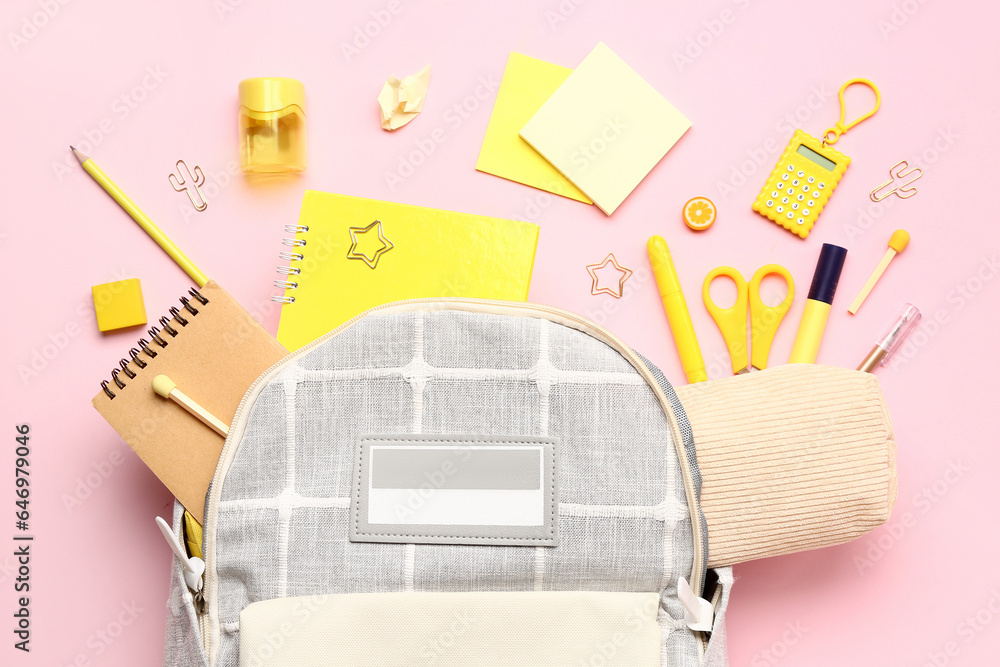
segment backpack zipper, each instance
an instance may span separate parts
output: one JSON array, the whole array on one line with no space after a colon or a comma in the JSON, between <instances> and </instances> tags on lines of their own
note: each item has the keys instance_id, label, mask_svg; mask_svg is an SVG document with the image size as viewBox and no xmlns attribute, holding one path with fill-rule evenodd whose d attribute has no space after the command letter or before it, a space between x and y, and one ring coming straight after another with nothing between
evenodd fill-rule
<instances>
[{"instance_id":1,"label":"backpack zipper","mask_svg":"<svg viewBox=\"0 0 1000 667\"><path fill-rule=\"evenodd\" d=\"M191 594L199 626L199 630L204 638L205 587L204 582L205 563L201 558L189 556L187 551L173 531L171 527L165 520L158 516L155 521L178 562L184 583Z\"/></svg>"},{"instance_id":2,"label":"backpack zipper","mask_svg":"<svg viewBox=\"0 0 1000 667\"><path fill-rule=\"evenodd\" d=\"M213 575L215 562L216 506L221 498L221 481L228 469L231 444L243 434L245 408L249 398L256 395L256 388L283 366L340 333L360 320L373 314L387 311L412 312L414 306L440 306L429 310L450 310L457 306L478 306L473 312L502 314L506 311L514 310L547 315L546 319L557 323L577 325L570 327L588 334L610 346L625 357L646 382L657 398L668 417L683 478L694 536L694 555L691 576L692 587L697 596L702 595L705 577L706 559L704 552L703 527L697 519L698 510L694 480L677 420L669 400L659 383L641 358L618 337L594 322L568 311L548 306L518 302L463 298L404 299L381 305L357 315L326 334L278 361L258 376L245 393L236 411L206 498L203 551L206 564L201 609L197 615L208 665L214 665L212 639L214 628L207 617L211 617L211 605L216 604L215 596L217 583Z\"/></svg>"}]
</instances>

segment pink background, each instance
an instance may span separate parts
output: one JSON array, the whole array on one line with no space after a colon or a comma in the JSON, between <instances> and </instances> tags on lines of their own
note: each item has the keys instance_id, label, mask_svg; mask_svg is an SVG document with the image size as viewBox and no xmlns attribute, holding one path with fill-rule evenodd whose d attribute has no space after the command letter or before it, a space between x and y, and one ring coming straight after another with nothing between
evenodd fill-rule
<instances>
[{"instance_id":1,"label":"pink background","mask_svg":"<svg viewBox=\"0 0 1000 667\"><path fill-rule=\"evenodd\" d=\"M199 263L274 333L280 312L269 300L284 225L296 221L303 191L308 188L533 221L542 227L531 297L599 319L682 384L683 376L644 254L647 237L662 233L670 244L712 378L729 374L723 341L697 295L710 268L729 263L749 277L762 263L783 263L796 277L798 295L772 346L772 365L787 360L821 242L844 244L850 251L819 362L854 368L905 301L919 305L926 319L897 367L879 370L899 441L900 494L891 524L848 545L740 566L728 624L732 665L987 665L1000 653L1000 578L995 567L1000 541L993 516L998 497L996 399L1000 227L992 208L998 129L996 6L978 2L975 11L944 2L612 2L596 0L486 3L392 0L332 5L250 0L162 3L11 0L3 8L4 169L0 246L8 305L3 334L3 473L0 488L0 653L6 665L152 665L161 661L169 553L151 519L169 512L171 496L88 404L100 382L144 329L100 336L94 322L89 286L125 277L141 277L149 317L159 317L191 283L71 159L69 143L86 150ZM604 41L694 122L691 130L613 216L473 170L507 56L512 49L572 68L600 41ZM794 128L818 135L838 118L837 87L858 75L874 79L884 93L881 112L843 137L838 147L855 160L812 234L804 242L750 212L750 205ZM236 85L242 77L293 76L307 85L309 168L301 177L258 186L236 173ZM26 421L32 428L32 653L12 650L14 426ZM393 135L379 129L375 99L386 76L411 73L433 64L431 89L422 117ZM872 204L866 194L904 157L925 168L915 198ZM585 267L612 252L633 274L626 298L592 297ZM914 236L857 316L847 316L846 307L901 226ZM199 214L167 184L167 175L180 158L210 174L209 209ZM721 210L717 224L704 234L691 233L680 223L680 205L696 194L710 196ZM446 139L393 189L386 180L438 128ZM110 472L83 500L67 504L90 473ZM371 33L347 56L342 49L366 30Z\"/></svg>"}]
</instances>

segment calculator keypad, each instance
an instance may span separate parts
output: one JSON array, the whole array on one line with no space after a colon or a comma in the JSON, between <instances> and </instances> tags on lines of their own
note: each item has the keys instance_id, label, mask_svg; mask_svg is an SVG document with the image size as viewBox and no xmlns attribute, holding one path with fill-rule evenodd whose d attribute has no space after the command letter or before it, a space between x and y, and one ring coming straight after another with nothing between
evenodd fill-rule
<instances>
[{"instance_id":1,"label":"calculator keypad","mask_svg":"<svg viewBox=\"0 0 1000 667\"><path fill-rule=\"evenodd\" d=\"M763 203L783 220L789 221L796 226L804 226L808 220L808 216L817 206L817 200L823 205L828 194L825 190L827 185L825 181L819 181L813 176L807 176L805 171L798 169L796 164L787 164L785 173L781 173L780 187L769 191L769 198Z\"/></svg>"}]
</instances>

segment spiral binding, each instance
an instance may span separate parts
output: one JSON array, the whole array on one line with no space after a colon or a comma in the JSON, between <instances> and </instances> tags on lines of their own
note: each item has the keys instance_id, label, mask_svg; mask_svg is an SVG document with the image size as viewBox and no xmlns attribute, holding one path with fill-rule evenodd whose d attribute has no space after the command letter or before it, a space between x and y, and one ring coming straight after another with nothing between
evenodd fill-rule
<instances>
[{"instance_id":1,"label":"spiral binding","mask_svg":"<svg viewBox=\"0 0 1000 667\"><path fill-rule=\"evenodd\" d=\"M301 275L301 269L297 267L278 265L275 271L281 276L296 276ZM279 258L283 261L301 261L305 258L303 252L280 251ZM284 238L281 244L294 250L308 245L305 239L294 238ZM293 290L298 288L298 282L287 279L274 280L274 287L286 290ZM285 233L297 235L307 233L310 228L306 225L285 225ZM290 304L295 302L295 296L273 295L271 301L284 304Z\"/></svg>"},{"instance_id":2,"label":"spiral binding","mask_svg":"<svg viewBox=\"0 0 1000 667\"><path fill-rule=\"evenodd\" d=\"M169 316L159 317L159 326L153 326L147 330L148 340L145 336L137 341L137 347L130 348L127 358L122 358L119 362L119 367L114 368L111 373L111 379L101 381L101 388L111 401L117 396L109 385L113 382L117 389L121 390L126 387L125 379L132 380L138 376L137 372L131 368L130 363L138 369L145 369L148 363L143 357L153 359L158 355L157 349L166 348L169 344L168 336L173 339L180 331L169 323L172 319L183 328L188 325L189 319L181 315L182 309L192 316L197 316L201 307L210 302L196 289L192 287L188 292L189 296L180 296L181 307L170 307ZM192 302L198 303L197 308ZM118 376L124 375L125 380Z\"/></svg>"}]
</instances>

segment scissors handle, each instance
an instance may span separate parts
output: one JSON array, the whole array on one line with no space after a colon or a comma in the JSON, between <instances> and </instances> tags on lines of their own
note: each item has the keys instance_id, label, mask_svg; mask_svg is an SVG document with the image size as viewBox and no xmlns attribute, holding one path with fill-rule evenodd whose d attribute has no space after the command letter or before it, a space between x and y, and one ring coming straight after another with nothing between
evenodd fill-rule
<instances>
[{"instance_id":1,"label":"scissors handle","mask_svg":"<svg viewBox=\"0 0 1000 667\"><path fill-rule=\"evenodd\" d=\"M794 298L794 282L790 273L785 267L775 264L769 264L760 268L751 279L748 290L749 295L751 330L751 358L753 367L760 369L766 368L770 348L775 334L784 316L787 312ZM779 275L786 281L787 293L783 301L777 306L766 306L760 296L760 286L763 279L771 275Z\"/></svg>"},{"instance_id":2,"label":"scissors handle","mask_svg":"<svg viewBox=\"0 0 1000 667\"><path fill-rule=\"evenodd\" d=\"M734 373L746 370L749 365L747 350L747 284L741 274L734 268L727 266L720 266L709 272L703 283L703 299L707 309L717 324L727 345ZM737 299L733 306L723 309L716 305L710 296L710 283L719 276L726 276L734 282L737 290Z\"/></svg>"}]
</instances>

